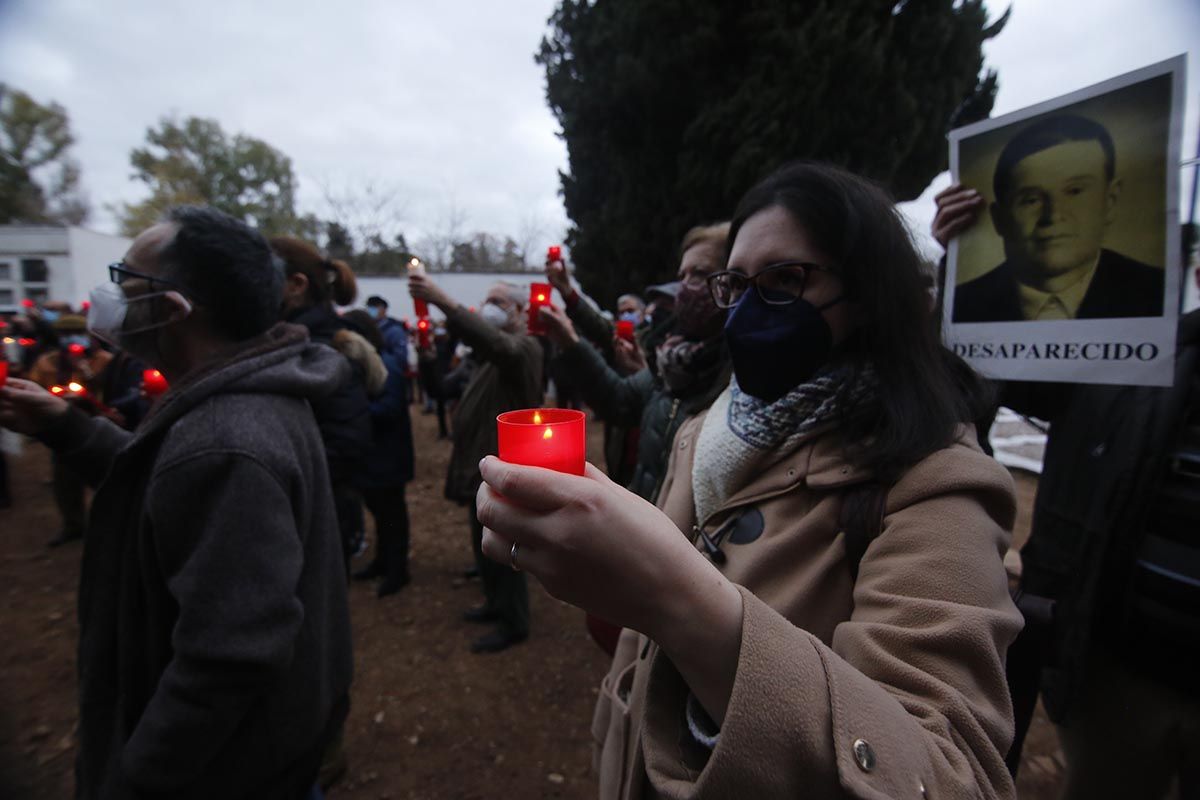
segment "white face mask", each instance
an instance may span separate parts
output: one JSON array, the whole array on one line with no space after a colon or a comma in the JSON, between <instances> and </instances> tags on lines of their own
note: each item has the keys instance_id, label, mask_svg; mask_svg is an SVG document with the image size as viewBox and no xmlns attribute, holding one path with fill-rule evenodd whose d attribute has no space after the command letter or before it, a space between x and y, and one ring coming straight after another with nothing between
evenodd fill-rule
<instances>
[{"instance_id":1,"label":"white face mask","mask_svg":"<svg viewBox=\"0 0 1200 800\"><path fill-rule=\"evenodd\" d=\"M116 347L127 349L129 336L166 326L175 320L168 319L144 323L133 327L125 326L129 308L139 303L164 297L182 308L185 317L192 312L192 304L178 291L155 292L129 299L117 284L107 281L94 288L89 295L88 329L96 337Z\"/></svg>"},{"instance_id":2,"label":"white face mask","mask_svg":"<svg viewBox=\"0 0 1200 800\"><path fill-rule=\"evenodd\" d=\"M502 329L506 327L510 320L510 314L493 303L489 302L484 304L480 312L481 317L490 324L498 328Z\"/></svg>"}]
</instances>

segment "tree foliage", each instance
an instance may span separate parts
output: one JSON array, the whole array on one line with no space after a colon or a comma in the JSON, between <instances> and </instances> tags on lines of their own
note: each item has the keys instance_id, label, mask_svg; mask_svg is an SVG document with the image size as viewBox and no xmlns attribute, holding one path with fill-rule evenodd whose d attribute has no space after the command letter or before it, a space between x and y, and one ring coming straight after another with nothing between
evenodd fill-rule
<instances>
[{"instance_id":1,"label":"tree foliage","mask_svg":"<svg viewBox=\"0 0 1200 800\"><path fill-rule=\"evenodd\" d=\"M40 104L26 93L0 83L0 224L19 222L81 224L88 216L88 203L79 190L80 169L68 151L74 141L66 111L59 103Z\"/></svg>"},{"instance_id":2,"label":"tree foliage","mask_svg":"<svg viewBox=\"0 0 1200 800\"><path fill-rule=\"evenodd\" d=\"M146 132L146 146L134 149L130 157L134 178L143 182L150 188L150 197L138 204L124 206L119 213L124 233L134 235L153 224L168 207L180 204L208 204L257 227L267 235L290 234L313 239L319 232L319 223L311 216L299 217L295 207L296 182L290 158L264 141L240 133L229 137L215 120L192 117L182 120L168 117Z\"/></svg>"},{"instance_id":3,"label":"tree foliage","mask_svg":"<svg viewBox=\"0 0 1200 800\"><path fill-rule=\"evenodd\" d=\"M982 0L753 0L734 4L720 0L560 0L535 60L545 69L547 98L568 146L569 172L560 175L565 206L574 225L567 236L581 281L599 299L610 302L617 293L665 278L676 269L678 241L690 226L729 218L741 193L783 162L803 158L833 162L885 184L898 199L914 199L947 164L945 135L952 127L988 116L997 87L995 72L983 70L982 43L1000 31L1007 15L991 25Z\"/></svg>"}]
</instances>

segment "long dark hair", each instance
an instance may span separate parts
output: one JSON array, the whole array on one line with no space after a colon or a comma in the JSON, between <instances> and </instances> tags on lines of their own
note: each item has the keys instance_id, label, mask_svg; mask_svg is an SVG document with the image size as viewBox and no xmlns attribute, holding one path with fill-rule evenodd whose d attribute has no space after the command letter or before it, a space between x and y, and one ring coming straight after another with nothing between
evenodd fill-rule
<instances>
[{"instance_id":1,"label":"long dark hair","mask_svg":"<svg viewBox=\"0 0 1200 800\"><path fill-rule=\"evenodd\" d=\"M864 323L838 350L834 359L850 367L850 377L842 387L840 430L851 461L870 468L883 480L895 480L903 469L953 441L957 425L980 418L990 410L993 392L969 366L943 346L932 318L925 273L907 228L889 195L877 185L831 165L801 162L784 166L749 190L739 203L732 222L728 244L730 250L743 224L753 215L772 206L784 209L829 259L846 288L846 299L861 305ZM874 371L879 389L866 403L850 404L849 396L868 368Z\"/></svg>"}]
</instances>

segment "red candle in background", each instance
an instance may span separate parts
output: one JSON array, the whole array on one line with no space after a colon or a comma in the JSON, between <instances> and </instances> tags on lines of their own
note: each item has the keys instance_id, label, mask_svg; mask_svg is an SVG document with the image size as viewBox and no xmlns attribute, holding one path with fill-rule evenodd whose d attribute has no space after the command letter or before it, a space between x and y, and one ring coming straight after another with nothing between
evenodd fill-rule
<instances>
[{"instance_id":1,"label":"red candle in background","mask_svg":"<svg viewBox=\"0 0 1200 800\"><path fill-rule=\"evenodd\" d=\"M545 324L540 315L540 309L551 305L551 286L547 283L532 283L530 289L530 296L528 318L528 332L532 335L541 336L546 334Z\"/></svg>"},{"instance_id":2,"label":"red candle in background","mask_svg":"<svg viewBox=\"0 0 1200 800\"><path fill-rule=\"evenodd\" d=\"M554 262L561 261L561 247L557 245L548 247L547 260L550 262Z\"/></svg>"},{"instance_id":3,"label":"red candle in background","mask_svg":"<svg viewBox=\"0 0 1200 800\"><path fill-rule=\"evenodd\" d=\"M418 320L417 326L418 338L418 346L423 349L430 347L431 342L430 337L430 322L428 318L423 317Z\"/></svg>"},{"instance_id":4,"label":"red candle in background","mask_svg":"<svg viewBox=\"0 0 1200 800\"><path fill-rule=\"evenodd\" d=\"M73 343L68 346L68 354L74 357L80 357L85 354L86 348L82 345L78 343Z\"/></svg>"},{"instance_id":5,"label":"red candle in background","mask_svg":"<svg viewBox=\"0 0 1200 800\"><path fill-rule=\"evenodd\" d=\"M418 298L413 298L415 314L418 318L427 318L429 315L428 305L426 300ZM422 275L426 273L423 265L418 258L412 257L407 265L407 269L410 276L415 274Z\"/></svg>"},{"instance_id":6,"label":"red candle in background","mask_svg":"<svg viewBox=\"0 0 1200 800\"><path fill-rule=\"evenodd\" d=\"M165 393L169 388L168 383L160 371L155 369L147 369L143 371L143 389L148 397L157 397Z\"/></svg>"},{"instance_id":7,"label":"red candle in background","mask_svg":"<svg viewBox=\"0 0 1200 800\"><path fill-rule=\"evenodd\" d=\"M0 358L0 387L4 386L6 382L8 374L8 361L4 359Z\"/></svg>"},{"instance_id":8,"label":"red candle in background","mask_svg":"<svg viewBox=\"0 0 1200 800\"><path fill-rule=\"evenodd\" d=\"M526 409L502 413L497 417L498 457L508 463L541 467L569 474L584 475L586 459L586 441L585 416L582 411L570 409Z\"/></svg>"},{"instance_id":9,"label":"red candle in background","mask_svg":"<svg viewBox=\"0 0 1200 800\"><path fill-rule=\"evenodd\" d=\"M21 301L22 308L31 309L35 307L35 303L32 299L26 298Z\"/></svg>"},{"instance_id":10,"label":"red candle in background","mask_svg":"<svg viewBox=\"0 0 1200 800\"><path fill-rule=\"evenodd\" d=\"M634 323L630 320L618 320L616 324L616 330L617 336L621 339L631 342L635 342L634 331Z\"/></svg>"}]
</instances>

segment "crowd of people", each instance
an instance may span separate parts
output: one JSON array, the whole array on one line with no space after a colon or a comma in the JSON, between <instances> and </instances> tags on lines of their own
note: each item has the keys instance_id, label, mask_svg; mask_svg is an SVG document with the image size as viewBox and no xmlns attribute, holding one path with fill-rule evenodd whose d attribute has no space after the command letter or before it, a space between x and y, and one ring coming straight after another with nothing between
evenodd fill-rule
<instances>
[{"instance_id":1,"label":"crowd of people","mask_svg":"<svg viewBox=\"0 0 1200 800\"><path fill-rule=\"evenodd\" d=\"M7 323L27 340L0 395L0 424L50 447L62 528L52 545L81 539L79 797L316 798L346 767L342 736L353 672L347 581L373 580L382 599L410 583L407 484L415 474L411 409L434 413L451 452L443 494L464 508L463 553L469 545L484 596L463 618L491 627L469 645L476 655L518 646L531 635L528 576L586 613L595 641L613 656L591 722L600 797L1013 797L1022 740L1040 691L1062 732L1070 797L1161 797L1174 777L1185 796L1200 790L1200 704L1193 682L1200 608L1189 574L1200 552L1200 495L1179 451L1200 445L1197 313L1181 317L1176 384L1165 389L987 382L942 344L940 292L890 197L873 183L830 165L798 162L773 172L745 194L727 221L700 220L682 236L672 281L620 296L611 314L582 293L561 256L545 265L558 302L529 309L527 287L497 282L474 311L444 292L435 275L409 274L408 292L443 318L419 328L394 320L381 296L358 303L354 271L298 237L270 238L214 209L181 206L141 234L82 310L46 303ZM497 460L497 414L545 405L549 384L559 405L587 407L604 426L604 470L590 464L582 477ZM1016 510L1013 480L988 449L987 429L999 403L1052 422L1031 537L1019 557L1009 551ZM981 214L979 194L958 185L940 194L933 234L945 245ZM366 539L365 511L375 522L372 560L352 570Z\"/></svg>"}]
</instances>

